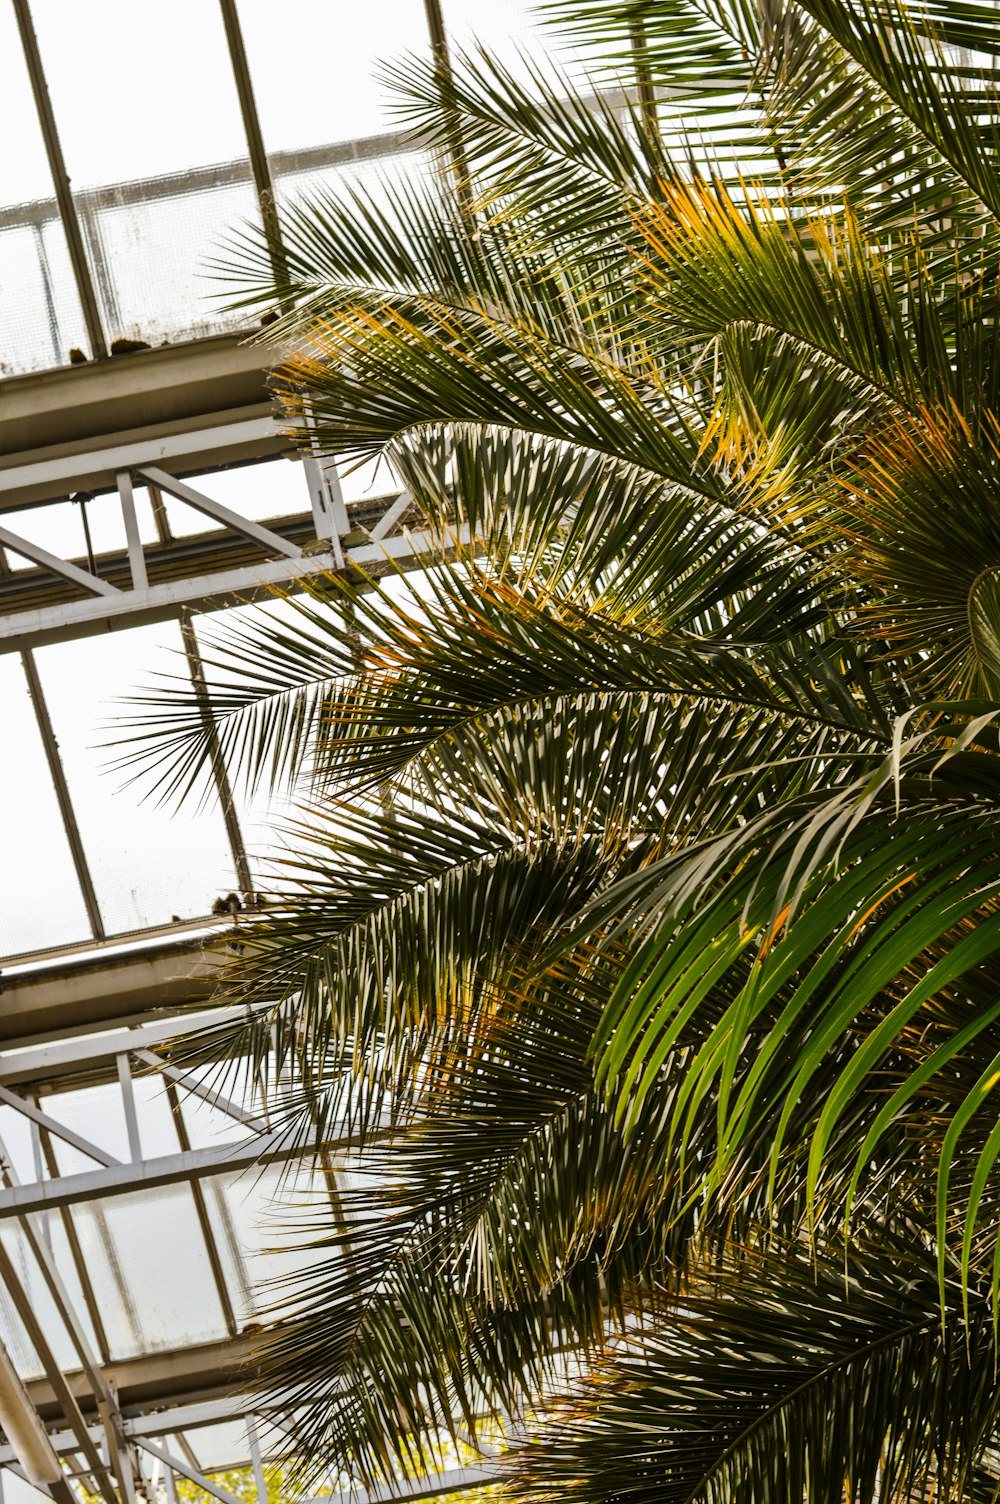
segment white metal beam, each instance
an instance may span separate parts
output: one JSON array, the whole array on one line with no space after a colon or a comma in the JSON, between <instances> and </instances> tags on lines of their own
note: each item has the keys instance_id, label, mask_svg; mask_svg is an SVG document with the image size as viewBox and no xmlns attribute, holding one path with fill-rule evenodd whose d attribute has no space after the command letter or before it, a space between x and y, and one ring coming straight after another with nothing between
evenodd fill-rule
<instances>
[{"instance_id":1,"label":"white metal beam","mask_svg":"<svg viewBox=\"0 0 1000 1504\"><path fill-rule=\"evenodd\" d=\"M116 478L124 522L132 583L134 590L145 590L148 586L148 578L136 512L131 474L128 470L119 471Z\"/></svg>"},{"instance_id":2,"label":"white metal beam","mask_svg":"<svg viewBox=\"0 0 1000 1504\"><path fill-rule=\"evenodd\" d=\"M115 445L110 447L35 461L0 469L0 500L5 492L40 486L51 488L51 495L56 498L69 489L91 489L96 478L149 464L153 465L183 458L195 447L200 457L214 449L224 451L242 444L276 438L277 429L273 418L263 417L203 428L188 428L183 432Z\"/></svg>"},{"instance_id":3,"label":"white metal beam","mask_svg":"<svg viewBox=\"0 0 1000 1504\"><path fill-rule=\"evenodd\" d=\"M44 1128L105 1168L121 1164L116 1158L67 1126L61 1123L16 1093L0 1084L0 1100L39 1126Z\"/></svg>"},{"instance_id":4,"label":"white metal beam","mask_svg":"<svg viewBox=\"0 0 1000 1504\"><path fill-rule=\"evenodd\" d=\"M185 1461L168 1452L144 1438L135 1437L136 1444L156 1458L174 1473L179 1474L218 1499L223 1504L243 1504L237 1497L219 1486Z\"/></svg>"},{"instance_id":5,"label":"white metal beam","mask_svg":"<svg viewBox=\"0 0 1000 1504\"><path fill-rule=\"evenodd\" d=\"M5 527L0 526L0 545L26 558L55 575L64 578L88 591L91 595L101 597L113 597L121 594L118 588L69 561L52 554L40 546Z\"/></svg>"},{"instance_id":6,"label":"white metal beam","mask_svg":"<svg viewBox=\"0 0 1000 1504\"><path fill-rule=\"evenodd\" d=\"M0 616L0 652L90 635L104 627L111 629L175 617L179 607L205 608L251 598L277 584L293 589L298 582L337 571L337 563L332 552L266 561L252 566L153 585L144 590L125 590L107 598L82 600ZM344 549L345 565L369 569L390 562L416 562L430 549L450 546L448 541L426 531ZM468 542L470 532L465 524L455 535L455 543Z\"/></svg>"},{"instance_id":7,"label":"white metal beam","mask_svg":"<svg viewBox=\"0 0 1000 1504\"><path fill-rule=\"evenodd\" d=\"M238 1014L235 1008L211 1008L152 1022L131 1029L83 1036L0 1055L0 1083L43 1081L54 1073L64 1073L67 1067L112 1059L124 1051L132 1053L155 1049L172 1040L204 1030Z\"/></svg>"},{"instance_id":8,"label":"white metal beam","mask_svg":"<svg viewBox=\"0 0 1000 1504\"><path fill-rule=\"evenodd\" d=\"M0 1189L0 1219L188 1180L226 1173L238 1173L256 1166L298 1156L303 1152L301 1146L290 1143L286 1132L280 1131L261 1137L256 1136L238 1143L209 1148L199 1148L128 1164L114 1164L108 1167Z\"/></svg>"},{"instance_id":9,"label":"white metal beam","mask_svg":"<svg viewBox=\"0 0 1000 1504\"><path fill-rule=\"evenodd\" d=\"M376 542L387 536L398 521L412 505L412 498L407 491L403 491L396 499L379 520L369 531L369 535L372 541Z\"/></svg>"}]
</instances>

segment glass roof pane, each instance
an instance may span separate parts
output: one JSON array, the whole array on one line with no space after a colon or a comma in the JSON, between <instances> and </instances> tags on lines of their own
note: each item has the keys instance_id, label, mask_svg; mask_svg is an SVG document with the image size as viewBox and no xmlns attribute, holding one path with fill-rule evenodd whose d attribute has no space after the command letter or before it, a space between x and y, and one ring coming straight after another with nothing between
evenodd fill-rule
<instances>
[{"instance_id":1,"label":"glass roof pane","mask_svg":"<svg viewBox=\"0 0 1000 1504\"><path fill-rule=\"evenodd\" d=\"M72 1209L83 1253L101 1311L113 1356L122 1357L222 1339L226 1330L190 1186L178 1184L79 1205Z\"/></svg>"},{"instance_id":2,"label":"glass roof pane","mask_svg":"<svg viewBox=\"0 0 1000 1504\"><path fill-rule=\"evenodd\" d=\"M223 170L190 179L205 184L197 191L164 191L163 184L143 184L140 195L131 184L129 191L105 190L89 221L89 242L95 270L95 281L109 338L136 340L158 345L247 327L246 314L226 312L222 306L228 291L212 277L209 264L233 228L256 218L256 198L247 167L240 166L240 180L231 183Z\"/></svg>"},{"instance_id":3,"label":"glass roof pane","mask_svg":"<svg viewBox=\"0 0 1000 1504\"><path fill-rule=\"evenodd\" d=\"M249 1459L249 1447L245 1422L240 1420L213 1424L187 1430L186 1437L204 1472L210 1473L247 1466Z\"/></svg>"},{"instance_id":4,"label":"glass roof pane","mask_svg":"<svg viewBox=\"0 0 1000 1504\"><path fill-rule=\"evenodd\" d=\"M156 1072L143 1074L138 1073L152 1068L133 1067L133 1092L141 1147L144 1157L149 1158L178 1153L180 1142L166 1089L166 1079Z\"/></svg>"},{"instance_id":5,"label":"glass roof pane","mask_svg":"<svg viewBox=\"0 0 1000 1504\"><path fill-rule=\"evenodd\" d=\"M231 1091L235 1088L235 1105L242 1108L240 1097L241 1079L233 1079L235 1074L216 1065L192 1066L185 1063L183 1068L184 1080L175 1085L183 1122L192 1148L218 1148L222 1143L239 1142L247 1139L251 1131L246 1125L187 1088L186 1083L204 1087L211 1092L219 1092L229 1100L234 1100Z\"/></svg>"},{"instance_id":6,"label":"glass roof pane","mask_svg":"<svg viewBox=\"0 0 1000 1504\"><path fill-rule=\"evenodd\" d=\"M107 1082L44 1095L41 1105L48 1115L64 1126L70 1128L113 1157L123 1161L129 1159L129 1144L120 1090L117 1083ZM95 1170L95 1160L64 1141L52 1136L52 1143L60 1173L66 1174Z\"/></svg>"},{"instance_id":7,"label":"glass roof pane","mask_svg":"<svg viewBox=\"0 0 1000 1504\"><path fill-rule=\"evenodd\" d=\"M429 51L429 38L423 0L381 0L369 5L334 4L329 0L299 0L295 7L295 26L300 35L308 37L311 53L324 61L322 84L303 87L302 71L290 65L288 52L276 34L276 14L272 0L238 0L238 8L265 146L271 154L357 140L396 129L388 109L386 88L374 78L376 65L385 59ZM283 173L294 169L292 162L281 163Z\"/></svg>"},{"instance_id":8,"label":"glass roof pane","mask_svg":"<svg viewBox=\"0 0 1000 1504\"><path fill-rule=\"evenodd\" d=\"M0 1236L56 1360L64 1371L79 1369L81 1364L76 1348L56 1307L39 1265L20 1228L10 1221L4 1221ZM63 1223L60 1217L43 1213L35 1217L34 1228L37 1233L43 1226L51 1256L90 1345L96 1348L96 1341ZM26 1377L41 1368L36 1358L25 1354L29 1366L21 1370Z\"/></svg>"},{"instance_id":9,"label":"glass roof pane","mask_svg":"<svg viewBox=\"0 0 1000 1504\"><path fill-rule=\"evenodd\" d=\"M279 202L310 194L323 187L344 181L376 195L381 172L415 173L427 170L423 157L414 153L385 157L377 138L386 137L385 150L392 152L399 128L390 108L390 92L376 76L379 63L429 51L429 37L423 0L381 0L370 6L335 5L326 0L302 0L295 10L316 53L330 60L326 87L305 88L274 40L274 10L267 0L239 0L239 11L262 131ZM352 143L366 143L359 151Z\"/></svg>"},{"instance_id":10,"label":"glass roof pane","mask_svg":"<svg viewBox=\"0 0 1000 1504\"><path fill-rule=\"evenodd\" d=\"M328 1258L330 1250L316 1250L305 1246L310 1234L300 1228L296 1236L289 1233L289 1207L296 1202L314 1201L322 1189L322 1179L305 1166L269 1165L234 1177L215 1177L205 1182L207 1210L238 1322L252 1321L259 1306L274 1300L276 1292L268 1289L268 1282Z\"/></svg>"},{"instance_id":11,"label":"glass roof pane","mask_svg":"<svg viewBox=\"0 0 1000 1504\"><path fill-rule=\"evenodd\" d=\"M561 37L551 23L543 23L541 6L537 0L442 0L443 13L449 38L456 50L474 52L480 45L495 59L517 72L521 57L538 64L547 53L563 68L572 71L573 64L581 59L579 49Z\"/></svg>"},{"instance_id":12,"label":"glass roof pane","mask_svg":"<svg viewBox=\"0 0 1000 1504\"><path fill-rule=\"evenodd\" d=\"M0 1338L7 1350L15 1367L22 1378L27 1379L39 1376L43 1371L42 1365L28 1337L23 1324L14 1307L5 1285L0 1282Z\"/></svg>"},{"instance_id":13,"label":"glass roof pane","mask_svg":"<svg viewBox=\"0 0 1000 1504\"><path fill-rule=\"evenodd\" d=\"M8 1161L19 1180L30 1181L38 1178L41 1172L41 1161L40 1150L33 1133L33 1125L22 1113L6 1104L0 1107L0 1151Z\"/></svg>"},{"instance_id":14,"label":"glass roof pane","mask_svg":"<svg viewBox=\"0 0 1000 1504\"><path fill-rule=\"evenodd\" d=\"M384 498L393 498L401 489L400 482L388 460L381 456L376 459L340 466L338 472L343 498L347 505Z\"/></svg>"},{"instance_id":15,"label":"glass roof pane","mask_svg":"<svg viewBox=\"0 0 1000 1504\"><path fill-rule=\"evenodd\" d=\"M71 273L66 242L57 213L52 183L12 6L0 6L0 129L6 142L16 144L16 149L7 149L0 164L0 329L0 375L16 374L68 363L70 347L85 345L83 318Z\"/></svg>"},{"instance_id":16,"label":"glass roof pane","mask_svg":"<svg viewBox=\"0 0 1000 1504\"><path fill-rule=\"evenodd\" d=\"M77 882L70 853L19 657L11 655L0 657L0 704L3 708L3 737L0 746L0 785L2 792L4 841L7 849L17 853L17 859L0 864L0 954L9 955L84 938L90 933L83 901Z\"/></svg>"},{"instance_id":17,"label":"glass roof pane","mask_svg":"<svg viewBox=\"0 0 1000 1504\"><path fill-rule=\"evenodd\" d=\"M50 1496L21 1477L10 1468L4 1467L2 1472L3 1504L43 1504Z\"/></svg>"},{"instance_id":18,"label":"glass roof pane","mask_svg":"<svg viewBox=\"0 0 1000 1504\"><path fill-rule=\"evenodd\" d=\"M143 799L138 786L123 787L124 775L109 770L115 753L106 745L114 734L113 723L124 714L122 699L151 683L151 670L173 675L186 671L178 623L166 622L100 637L48 646L37 651L37 661L100 905L110 934L208 914L215 897L233 890L236 881L221 814L216 805L201 810L191 802L178 811Z\"/></svg>"},{"instance_id":19,"label":"glass roof pane","mask_svg":"<svg viewBox=\"0 0 1000 1504\"><path fill-rule=\"evenodd\" d=\"M88 0L85 5L66 5L63 0L34 0L33 15L55 115L109 337L140 339L152 345L232 327L241 321L220 313L211 300L212 282L206 266L224 231L254 213L255 202L240 111L219 8L196 0L173 0L169 6L136 5L133 0ZM97 53L107 86L97 90L80 87L80 61Z\"/></svg>"}]
</instances>

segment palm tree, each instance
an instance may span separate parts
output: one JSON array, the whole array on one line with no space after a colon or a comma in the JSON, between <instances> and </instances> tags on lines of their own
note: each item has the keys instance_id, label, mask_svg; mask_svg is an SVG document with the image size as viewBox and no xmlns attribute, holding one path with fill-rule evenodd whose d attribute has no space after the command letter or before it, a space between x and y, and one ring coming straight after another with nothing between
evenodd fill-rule
<instances>
[{"instance_id":1,"label":"palm tree","mask_svg":"<svg viewBox=\"0 0 1000 1504\"><path fill-rule=\"evenodd\" d=\"M442 171L387 188L378 209L349 190L285 211L281 249L245 243L238 257L245 299L281 308L276 389L300 438L343 456L388 456L440 547L420 585L337 576L248 625L215 633L210 714L235 775L297 791L302 805L278 893L226 982L254 1010L229 1047L290 1078L289 1128L318 1148L349 1126L362 1148L342 1210L311 1208L318 1259L286 1289L261 1350L261 1383L276 1405L296 1411L300 1451L370 1483L420 1468L449 1438L505 1436L508 1491L533 1501L993 1499L1000 1484L997 1380L1000 1021L1000 399L1000 193L995 14L985 0L564 0L562 19L621 71L574 82L473 57L397 69L402 111ZM143 701L131 752L165 798L195 790L212 754L201 703L180 691Z\"/></svg>"}]
</instances>

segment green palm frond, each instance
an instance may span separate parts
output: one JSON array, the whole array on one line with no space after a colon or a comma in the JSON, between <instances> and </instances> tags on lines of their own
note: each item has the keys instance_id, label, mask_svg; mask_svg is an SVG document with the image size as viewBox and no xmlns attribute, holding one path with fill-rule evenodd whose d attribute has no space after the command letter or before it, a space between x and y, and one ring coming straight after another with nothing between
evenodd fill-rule
<instances>
[{"instance_id":1,"label":"green palm frond","mask_svg":"<svg viewBox=\"0 0 1000 1504\"><path fill-rule=\"evenodd\" d=\"M994 1343L987 1303L979 1302L968 1342L951 1327L942 1328L933 1263L919 1244L889 1239L853 1252L845 1265L835 1252L817 1262L805 1249L734 1257L723 1266L714 1289L691 1292L673 1317L630 1332L577 1390L550 1404L536 1435L512 1449L509 1489L515 1498L536 1504L555 1499L604 1504L608 1501L747 1501L808 1498L822 1504L922 1498L963 1499L996 1424L997 1391L993 1381Z\"/></svg>"},{"instance_id":2,"label":"green palm frond","mask_svg":"<svg viewBox=\"0 0 1000 1504\"><path fill-rule=\"evenodd\" d=\"M804 1187L809 1214L814 1217L838 1121L876 1076L900 1074L892 1055L908 1035L918 1036L931 1017L923 1011L941 995L973 986L989 998L996 983L1000 933L994 912L1000 887L1000 853L994 837L995 754L958 752L935 774L945 786L931 795L913 769L892 788L891 759L865 783L837 796L802 797L798 822L788 820L795 803L786 801L781 833L767 840L773 809L750 825L644 871L622 888L644 886L657 917L651 934L633 953L595 1037L601 1076L611 1084L620 1119L629 1122L675 1044L692 1040L698 1049L674 1115L674 1140L683 1157L687 1124L709 1091L718 1102L720 1151L715 1175L724 1176L746 1133L769 1123L769 1177L772 1185L800 1173L790 1148L788 1126L803 1099L812 1106ZM980 1150L980 1177L964 1205L948 1190L961 1135L983 1110L998 1075L995 1057L954 1106L939 1118L936 1233L942 1277L953 1218L962 1231L966 1271L983 1188L1000 1152L991 1140ZM944 1074L965 1044L995 1027L999 1006L991 1000L902 1077L849 1163L853 1196L880 1135ZM724 1014L701 1024L709 989L737 964L745 980ZM851 1053L831 1075L830 1051L850 1042ZM618 896L612 888L599 899L602 911L612 910ZM795 1140L807 1144L801 1122Z\"/></svg>"}]
</instances>

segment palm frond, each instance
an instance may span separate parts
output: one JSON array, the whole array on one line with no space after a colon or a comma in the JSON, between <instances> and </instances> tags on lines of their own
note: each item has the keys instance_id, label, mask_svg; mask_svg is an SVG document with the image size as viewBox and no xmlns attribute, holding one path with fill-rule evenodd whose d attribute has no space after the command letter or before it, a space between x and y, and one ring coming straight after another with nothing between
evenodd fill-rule
<instances>
[{"instance_id":1,"label":"palm frond","mask_svg":"<svg viewBox=\"0 0 1000 1504\"><path fill-rule=\"evenodd\" d=\"M515 1498L538 1504L554 1499L604 1504L611 1500L753 1502L763 1497L833 1504L921 1498L962 1499L995 1427L994 1344L987 1304L980 1302L967 1342L959 1327L941 1324L933 1262L918 1244L891 1240L852 1252L845 1265L834 1252L818 1262L804 1249L727 1259L714 1289L690 1292L670 1318L636 1327L575 1391L549 1405L537 1434L512 1449L509 1489Z\"/></svg>"}]
</instances>

